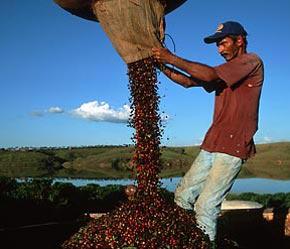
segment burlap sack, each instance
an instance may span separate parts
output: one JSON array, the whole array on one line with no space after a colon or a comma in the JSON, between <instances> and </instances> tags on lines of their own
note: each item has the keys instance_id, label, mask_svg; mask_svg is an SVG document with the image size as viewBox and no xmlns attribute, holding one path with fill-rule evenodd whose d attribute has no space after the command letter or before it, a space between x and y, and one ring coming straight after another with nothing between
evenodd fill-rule
<instances>
[{"instance_id":1,"label":"burlap sack","mask_svg":"<svg viewBox=\"0 0 290 249\"><path fill-rule=\"evenodd\" d=\"M152 55L151 51L152 47L160 47L164 36L163 22L164 16L164 6L159 1L153 0L103 0L101 1L96 1L93 5L93 9L101 25L105 32L109 37L114 47L126 63L134 62L148 57Z\"/></svg>"}]
</instances>

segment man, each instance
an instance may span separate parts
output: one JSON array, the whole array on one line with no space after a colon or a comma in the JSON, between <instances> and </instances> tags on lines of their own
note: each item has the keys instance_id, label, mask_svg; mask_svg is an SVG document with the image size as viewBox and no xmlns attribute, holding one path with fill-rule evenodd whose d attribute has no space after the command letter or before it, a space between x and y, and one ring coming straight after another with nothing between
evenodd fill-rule
<instances>
[{"instance_id":1,"label":"man","mask_svg":"<svg viewBox=\"0 0 290 249\"><path fill-rule=\"evenodd\" d=\"M185 87L202 87L209 92L215 92L215 102L213 122L207 133L201 146L201 150L194 162L177 187L175 194L175 201L178 206L188 210L194 209L198 224L213 242L216 238L216 225L222 202L232 186L239 172L244 161L256 153L253 137L258 128L258 114L260 94L263 82L263 62L255 53L247 53L247 33L241 24L237 22L229 21L219 25L216 31L213 35L204 38L204 43L216 43L219 53L227 61L223 64L213 67L183 59L173 54L165 48L152 48L153 55L160 64L161 69L165 75L175 82ZM164 64L172 64L176 69L170 68Z\"/></svg>"}]
</instances>

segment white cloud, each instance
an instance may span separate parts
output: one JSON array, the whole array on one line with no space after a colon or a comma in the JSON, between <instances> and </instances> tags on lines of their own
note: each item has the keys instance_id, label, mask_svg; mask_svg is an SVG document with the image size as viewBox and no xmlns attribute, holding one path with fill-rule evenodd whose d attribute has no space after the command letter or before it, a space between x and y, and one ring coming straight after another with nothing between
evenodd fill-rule
<instances>
[{"instance_id":1,"label":"white cloud","mask_svg":"<svg viewBox=\"0 0 290 249\"><path fill-rule=\"evenodd\" d=\"M92 101L81 104L78 108L72 110L70 113L75 116L80 118L98 122L124 123L128 122L130 115L130 106L127 104L123 105L121 108L117 109L112 108L109 104L105 102ZM66 112L62 108L57 106L53 106L46 110L42 111L35 111L30 114L36 117L40 117L46 115L47 113L56 114L60 114ZM163 113L160 115L162 122L168 122L170 118L168 114Z\"/></svg>"},{"instance_id":2,"label":"white cloud","mask_svg":"<svg viewBox=\"0 0 290 249\"><path fill-rule=\"evenodd\" d=\"M56 113L57 114L65 112L64 111L62 108L58 107L50 107L48 110L49 113Z\"/></svg>"},{"instance_id":3,"label":"white cloud","mask_svg":"<svg viewBox=\"0 0 290 249\"><path fill-rule=\"evenodd\" d=\"M43 112L39 111L32 111L30 114L35 117L41 117L45 114Z\"/></svg>"},{"instance_id":4,"label":"white cloud","mask_svg":"<svg viewBox=\"0 0 290 249\"><path fill-rule=\"evenodd\" d=\"M64 113L64 110L62 108L58 107L51 107L47 110L37 111L32 111L30 114L35 117L42 117L48 113L57 114Z\"/></svg>"},{"instance_id":5,"label":"white cloud","mask_svg":"<svg viewBox=\"0 0 290 249\"><path fill-rule=\"evenodd\" d=\"M267 136L263 136L265 137L259 137L256 139L256 143L261 144L267 143L271 143L274 142L274 139L271 138Z\"/></svg>"},{"instance_id":6,"label":"white cloud","mask_svg":"<svg viewBox=\"0 0 290 249\"><path fill-rule=\"evenodd\" d=\"M202 138L196 138L193 143L194 146L200 146L202 143L204 139L204 137L200 137Z\"/></svg>"},{"instance_id":7,"label":"white cloud","mask_svg":"<svg viewBox=\"0 0 290 249\"><path fill-rule=\"evenodd\" d=\"M98 122L103 122L122 123L126 123L130 115L130 108L127 104L117 110L111 108L109 104L105 102L92 101L83 104L79 107L78 108L73 110L72 114L78 117Z\"/></svg>"},{"instance_id":8,"label":"white cloud","mask_svg":"<svg viewBox=\"0 0 290 249\"><path fill-rule=\"evenodd\" d=\"M289 142L289 139L281 138L275 138L267 136L263 136L265 137L259 137L255 138L255 142L258 144L276 143L281 142Z\"/></svg>"},{"instance_id":9,"label":"white cloud","mask_svg":"<svg viewBox=\"0 0 290 249\"><path fill-rule=\"evenodd\" d=\"M263 138L263 141L267 143L269 143L273 141L273 139L269 137L267 137L267 136Z\"/></svg>"}]
</instances>

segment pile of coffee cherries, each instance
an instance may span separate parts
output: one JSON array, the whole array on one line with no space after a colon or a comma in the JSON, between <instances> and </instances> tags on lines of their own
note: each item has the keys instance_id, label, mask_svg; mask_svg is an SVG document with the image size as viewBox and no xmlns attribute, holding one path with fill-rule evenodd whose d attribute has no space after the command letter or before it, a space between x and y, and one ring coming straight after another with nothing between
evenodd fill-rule
<instances>
[{"instance_id":1,"label":"pile of coffee cherries","mask_svg":"<svg viewBox=\"0 0 290 249\"><path fill-rule=\"evenodd\" d=\"M182 249L196 248L201 249L209 249L209 240L200 229L196 227L196 221L193 214L189 213L175 205L172 201L167 200L161 193L159 177L160 168L160 150L161 124L158 106L160 99L158 95L158 85L156 69L156 63L153 58L147 58L128 65L129 87L131 94L131 113L130 124L135 130L133 137L135 145L135 151L133 159L133 163L136 174L137 182L137 188L134 194L134 198L131 197L127 202L123 203L112 212L103 216L99 219L90 221L86 226L81 229L62 245L63 249L141 249L167 249L171 248Z\"/></svg>"}]
</instances>

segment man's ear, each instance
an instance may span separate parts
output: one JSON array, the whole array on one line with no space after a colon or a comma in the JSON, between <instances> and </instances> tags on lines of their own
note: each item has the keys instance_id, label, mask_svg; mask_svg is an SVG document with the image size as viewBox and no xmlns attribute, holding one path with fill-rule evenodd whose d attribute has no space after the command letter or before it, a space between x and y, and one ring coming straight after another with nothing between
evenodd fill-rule
<instances>
[{"instance_id":1,"label":"man's ear","mask_svg":"<svg viewBox=\"0 0 290 249\"><path fill-rule=\"evenodd\" d=\"M242 46L244 44L244 40L242 36L240 34L237 38L236 43L238 46Z\"/></svg>"}]
</instances>

